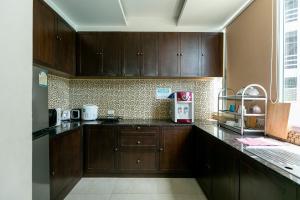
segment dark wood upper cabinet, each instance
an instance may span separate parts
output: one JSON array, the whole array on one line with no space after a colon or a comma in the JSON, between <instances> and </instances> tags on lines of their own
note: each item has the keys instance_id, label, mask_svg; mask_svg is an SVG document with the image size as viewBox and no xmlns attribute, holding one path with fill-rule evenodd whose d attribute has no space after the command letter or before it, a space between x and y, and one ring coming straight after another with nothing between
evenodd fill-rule
<instances>
[{"instance_id":1,"label":"dark wood upper cabinet","mask_svg":"<svg viewBox=\"0 0 300 200\"><path fill-rule=\"evenodd\" d=\"M57 33L56 40L57 38L56 53L56 65L58 69L59 70L66 73L71 75L75 75L75 64L76 66L75 57L75 45L76 41L75 39L76 35L75 32L65 21L58 17L57 20Z\"/></svg>"},{"instance_id":2,"label":"dark wood upper cabinet","mask_svg":"<svg viewBox=\"0 0 300 200\"><path fill-rule=\"evenodd\" d=\"M75 71L75 31L42 0L34 0L33 5L33 63L42 66L46 67L51 70L51 69L71 75L74 75Z\"/></svg>"},{"instance_id":3,"label":"dark wood upper cabinet","mask_svg":"<svg viewBox=\"0 0 300 200\"><path fill-rule=\"evenodd\" d=\"M99 53L100 53L99 57L100 63L100 75L107 76L117 76L121 75L121 67L122 61L121 63L123 43L121 33L117 32L104 32L99 34L100 49Z\"/></svg>"},{"instance_id":4,"label":"dark wood upper cabinet","mask_svg":"<svg viewBox=\"0 0 300 200\"><path fill-rule=\"evenodd\" d=\"M141 42L141 34L137 32L129 32L123 34L124 47L123 51L124 59L123 69L122 73L126 76L140 76L141 57L141 53L142 55L140 40Z\"/></svg>"},{"instance_id":5,"label":"dark wood upper cabinet","mask_svg":"<svg viewBox=\"0 0 300 200\"><path fill-rule=\"evenodd\" d=\"M58 136L54 138L50 139L50 159L51 181L51 199L64 199L65 197L72 189L80 179L82 176L82 151L81 132L80 128L75 130L71 131L62 136Z\"/></svg>"},{"instance_id":6,"label":"dark wood upper cabinet","mask_svg":"<svg viewBox=\"0 0 300 200\"><path fill-rule=\"evenodd\" d=\"M202 53L201 72L201 76L204 77L222 77L223 75L223 33L203 33L202 36Z\"/></svg>"},{"instance_id":7,"label":"dark wood upper cabinet","mask_svg":"<svg viewBox=\"0 0 300 200\"><path fill-rule=\"evenodd\" d=\"M179 61L180 59L179 44L180 46L179 39L180 33L174 32L171 32L167 33L159 33L159 76L166 77L179 77L180 75L180 65Z\"/></svg>"},{"instance_id":8,"label":"dark wood upper cabinet","mask_svg":"<svg viewBox=\"0 0 300 200\"><path fill-rule=\"evenodd\" d=\"M115 159L115 153L118 149L117 144L117 134L115 130L115 127L111 126L90 126L85 129L84 140L84 150L85 154L84 159L84 175L92 174L108 172L111 172L115 170L115 164L116 166Z\"/></svg>"},{"instance_id":9,"label":"dark wood upper cabinet","mask_svg":"<svg viewBox=\"0 0 300 200\"><path fill-rule=\"evenodd\" d=\"M191 140L192 126L184 126L180 127L176 126L177 127L163 127L161 131L160 144L160 162L159 167L160 171L167 172L186 172L188 171L190 159L189 160L190 154L189 150L191 145Z\"/></svg>"},{"instance_id":10,"label":"dark wood upper cabinet","mask_svg":"<svg viewBox=\"0 0 300 200\"><path fill-rule=\"evenodd\" d=\"M46 66L47 67L54 67L55 63L55 54L56 22L56 18L55 14L45 3L40 0L34 0L33 3L33 62L37 64Z\"/></svg>"},{"instance_id":11,"label":"dark wood upper cabinet","mask_svg":"<svg viewBox=\"0 0 300 200\"><path fill-rule=\"evenodd\" d=\"M141 33L140 41L141 47L141 54L140 58L141 66L141 76L146 77L154 77L158 76L158 33L150 32L144 32L146 33Z\"/></svg>"},{"instance_id":12,"label":"dark wood upper cabinet","mask_svg":"<svg viewBox=\"0 0 300 200\"><path fill-rule=\"evenodd\" d=\"M199 77L200 75L200 61L201 55L200 57L201 45L201 33L180 33L180 62L181 76L184 77Z\"/></svg>"},{"instance_id":13,"label":"dark wood upper cabinet","mask_svg":"<svg viewBox=\"0 0 300 200\"><path fill-rule=\"evenodd\" d=\"M99 48L100 50L99 44L98 33L80 33L78 37L77 48L77 75L86 76L93 76L100 75L100 53Z\"/></svg>"}]
</instances>

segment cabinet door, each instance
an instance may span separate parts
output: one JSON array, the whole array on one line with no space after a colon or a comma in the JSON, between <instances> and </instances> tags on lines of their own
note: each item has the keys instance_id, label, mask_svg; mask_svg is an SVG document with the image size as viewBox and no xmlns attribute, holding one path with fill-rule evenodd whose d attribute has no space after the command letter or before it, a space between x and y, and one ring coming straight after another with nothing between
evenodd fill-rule
<instances>
[{"instance_id":1,"label":"cabinet door","mask_svg":"<svg viewBox=\"0 0 300 200\"><path fill-rule=\"evenodd\" d=\"M140 74L140 63L139 61L141 56L140 39L140 33L134 32L123 33L124 49L124 54L123 75L128 76L139 76Z\"/></svg>"},{"instance_id":2,"label":"cabinet door","mask_svg":"<svg viewBox=\"0 0 300 200\"><path fill-rule=\"evenodd\" d=\"M200 76L200 54L201 34L199 33L180 33L180 43L181 49L180 60L181 68L180 66L181 72L181 76L184 77L196 77Z\"/></svg>"},{"instance_id":3,"label":"cabinet door","mask_svg":"<svg viewBox=\"0 0 300 200\"><path fill-rule=\"evenodd\" d=\"M88 76L92 76L99 75L100 71L99 61L100 59L99 50L99 46L97 33L80 33L78 37L78 51L77 70L77 74L79 75Z\"/></svg>"},{"instance_id":4,"label":"cabinet door","mask_svg":"<svg viewBox=\"0 0 300 200\"><path fill-rule=\"evenodd\" d=\"M196 149L194 153L196 158L197 167L194 170L195 175L196 173L196 178L206 196L210 199L211 199L212 178L212 162L213 164L212 157L212 151L214 147L212 141L203 134L206 134L199 130L194 134L197 134L197 137L195 137L196 143Z\"/></svg>"},{"instance_id":5,"label":"cabinet door","mask_svg":"<svg viewBox=\"0 0 300 200\"><path fill-rule=\"evenodd\" d=\"M85 129L84 139L85 141L85 151L84 170L85 174L95 174L99 173L110 172L115 169L115 151L117 147L116 143L117 141L115 128L111 126L90 126Z\"/></svg>"},{"instance_id":6,"label":"cabinet door","mask_svg":"<svg viewBox=\"0 0 300 200\"><path fill-rule=\"evenodd\" d=\"M33 58L33 62L37 64L44 65L44 66L53 68L55 64L55 27L56 21L55 14L43 1L39 0L34 0L33 3Z\"/></svg>"},{"instance_id":7,"label":"cabinet door","mask_svg":"<svg viewBox=\"0 0 300 200\"><path fill-rule=\"evenodd\" d=\"M169 32L171 33L159 33L159 76L168 77L179 77L180 75L180 69L179 64L180 66L179 59L180 61L179 46L179 33L173 32Z\"/></svg>"},{"instance_id":8,"label":"cabinet door","mask_svg":"<svg viewBox=\"0 0 300 200\"><path fill-rule=\"evenodd\" d=\"M189 155L190 157L189 148L190 150L191 139L190 141L191 135L192 127L188 126L183 127L179 127L163 127L162 129L160 141L160 162L159 166L161 171L170 172L184 172L188 171L189 162L190 162Z\"/></svg>"},{"instance_id":9,"label":"cabinet door","mask_svg":"<svg viewBox=\"0 0 300 200\"><path fill-rule=\"evenodd\" d=\"M70 27L69 26L64 20L59 17L57 19L57 35L56 56L56 65L59 70L63 72L67 73L71 75L74 75L75 71L75 31Z\"/></svg>"},{"instance_id":10,"label":"cabinet door","mask_svg":"<svg viewBox=\"0 0 300 200\"><path fill-rule=\"evenodd\" d=\"M221 33L203 33L202 36L202 62L201 75L204 77L222 77L223 75L223 34Z\"/></svg>"},{"instance_id":11,"label":"cabinet door","mask_svg":"<svg viewBox=\"0 0 300 200\"><path fill-rule=\"evenodd\" d=\"M150 77L154 77L158 75L158 33L141 33L141 43L142 53L140 57L141 63L141 75L145 77L150 76Z\"/></svg>"},{"instance_id":12,"label":"cabinet door","mask_svg":"<svg viewBox=\"0 0 300 200\"><path fill-rule=\"evenodd\" d=\"M80 129L76 129L78 130L72 131L62 136L58 136L50 140L50 148L51 182L51 199L63 199L67 195L80 179L82 175L82 164L81 133Z\"/></svg>"},{"instance_id":13,"label":"cabinet door","mask_svg":"<svg viewBox=\"0 0 300 200\"><path fill-rule=\"evenodd\" d=\"M213 154L211 160L213 160L212 167L212 180L211 195L211 199L216 200L222 199L223 200L238 200L238 194L239 186L238 179L239 181L238 166L238 161L233 151L222 144L218 142L212 150Z\"/></svg>"},{"instance_id":14,"label":"cabinet door","mask_svg":"<svg viewBox=\"0 0 300 200\"><path fill-rule=\"evenodd\" d=\"M109 76L116 76L121 75L121 66L122 50L123 46L122 42L121 33L115 32L102 32L104 33L99 33L100 39L100 71L100 75Z\"/></svg>"},{"instance_id":15,"label":"cabinet door","mask_svg":"<svg viewBox=\"0 0 300 200\"><path fill-rule=\"evenodd\" d=\"M249 162L245 160L241 160L240 165L240 200L287 200L296 200L296 189L295 185L290 182L282 177L273 173L270 169L267 169L261 166L260 166L253 162Z\"/></svg>"},{"instance_id":16,"label":"cabinet door","mask_svg":"<svg viewBox=\"0 0 300 200\"><path fill-rule=\"evenodd\" d=\"M136 149L132 149L134 150L128 150L122 151L118 154L120 155L119 160L120 158L119 165L119 170L126 172L126 171L129 172L134 173L143 171L144 172L153 172L157 170L157 159L156 152L148 150Z\"/></svg>"}]
</instances>

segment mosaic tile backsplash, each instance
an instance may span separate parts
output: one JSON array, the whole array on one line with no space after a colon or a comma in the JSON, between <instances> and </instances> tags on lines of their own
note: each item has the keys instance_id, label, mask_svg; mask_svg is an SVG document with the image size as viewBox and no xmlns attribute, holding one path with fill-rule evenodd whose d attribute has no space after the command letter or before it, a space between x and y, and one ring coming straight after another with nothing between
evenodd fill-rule
<instances>
[{"instance_id":1,"label":"mosaic tile backsplash","mask_svg":"<svg viewBox=\"0 0 300 200\"><path fill-rule=\"evenodd\" d=\"M190 91L194 92L195 100L195 119L206 119L210 118L212 112L216 111L217 107L217 96L218 92L222 86L222 78L188 80L168 79L164 80L158 79L115 79L85 80L75 79L69 80L63 79L53 76L49 76L49 107L52 108L56 107L69 108L80 108L85 104L94 104L99 106L99 115L106 115L108 110L111 109L115 111L115 115L121 116L125 119L169 119L169 100L156 100L155 92L157 87L170 87L174 91Z\"/></svg>"}]
</instances>

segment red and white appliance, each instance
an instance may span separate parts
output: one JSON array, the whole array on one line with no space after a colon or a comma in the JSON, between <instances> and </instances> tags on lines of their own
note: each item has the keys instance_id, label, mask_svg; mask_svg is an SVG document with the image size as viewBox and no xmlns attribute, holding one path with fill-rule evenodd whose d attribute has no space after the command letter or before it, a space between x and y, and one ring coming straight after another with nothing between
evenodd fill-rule
<instances>
[{"instance_id":1,"label":"red and white appliance","mask_svg":"<svg viewBox=\"0 0 300 200\"><path fill-rule=\"evenodd\" d=\"M176 123L193 123L194 121L194 95L192 92L188 92L182 91L180 92L176 92L171 94L169 97L171 100L170 109L170 113L172 120Z\"/></svg>"}]
</instances>

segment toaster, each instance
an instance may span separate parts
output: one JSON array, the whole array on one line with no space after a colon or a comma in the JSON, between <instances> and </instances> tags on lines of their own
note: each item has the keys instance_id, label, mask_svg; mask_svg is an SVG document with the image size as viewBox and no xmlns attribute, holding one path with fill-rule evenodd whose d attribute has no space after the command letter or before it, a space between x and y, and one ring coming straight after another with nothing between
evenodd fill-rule
<instances>
[{"instance_id":1,"label":"toaster","mask_svg":"<svg viewBox=\"0 0 300 200\"><path fill-rule=\"evenodd\" d=\"M76 121L81 119L81 109L72 109L70 115L71 120L75 120Z\"/></svg>"},{"instance_id":2,"label":"toaster","mask_svg":"<svg viewBox=\"0 0 300 200\"><path fill-rule=\"evenodd\" d=\"M71 120L71 111L69 110L64 110L62 113L61 119L62 121L66 121Z\"/></svg>"}]
</instances>

